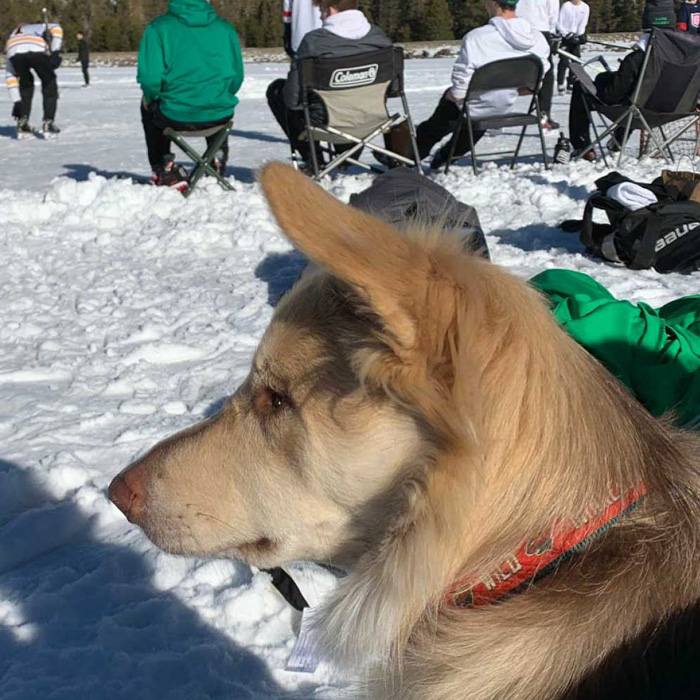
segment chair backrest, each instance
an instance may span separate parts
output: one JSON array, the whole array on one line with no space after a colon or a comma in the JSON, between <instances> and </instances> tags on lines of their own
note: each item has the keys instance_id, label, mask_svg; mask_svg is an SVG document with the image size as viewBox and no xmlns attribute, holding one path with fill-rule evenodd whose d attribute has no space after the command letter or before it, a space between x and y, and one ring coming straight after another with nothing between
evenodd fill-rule
<instances>
[{"instance_id":1,"label":"chair backrest","mask_svg":"<svg viewBox=\"0 0 700 700\"><path fill-rule=\"evenodd\" d=\"M307 96L310 90L320 96L328 111L328 125L362 138L388 118L386 98L403 94L403 73L404 61L403 50L399 46L378 50L341 58L311 58L301 60L299 68L302 93Z\"/></svg>"},{"instance_id":2,"label":"chair backrest","mask_svg":"<svg viewBox=\"0 0 700 700\"><path fill-rule=\"evenodd\" d=\"M469 84L467 99L475 92L479 92L506 89L527 89L536 93L543 76L544 70L542 62L537 56L529 54L524 56L490 62L478 68L474 73Z\"/></svg>"},{"instance_id":3,"label":"chair backrest","mask_svg":"<svg viewBox=\"0 0 700 700\"><path fill-rule=\"evenodd\" d=\"M650 36L644 65L634 102L640 109L655 113L674 114L690 113L694 111L700 91L700 37L689 33L664 30L654 30Z\"/></svg>"}]
</instances>

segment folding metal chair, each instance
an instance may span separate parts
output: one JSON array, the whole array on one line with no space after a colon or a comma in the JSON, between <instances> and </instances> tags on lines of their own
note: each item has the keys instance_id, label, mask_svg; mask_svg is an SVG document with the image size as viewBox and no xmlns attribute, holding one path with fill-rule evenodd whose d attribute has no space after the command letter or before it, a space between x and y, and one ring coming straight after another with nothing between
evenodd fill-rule
<instances>
[{"instance_id":1,"label":"folding metal chair","mask_svg":"<svg viewBox=\"0 0 700 700\"><path fill-rule=\"evenodd\" d=\"M585 91L584 103L595 135L591 148L599 148L606 166L610 168L603 140L612 135L619 149L618 167L621 163L631 134L635 129L645 132L653 145L653 150L645 157L663 156L667 162L673 162L674 156L670 146L685 133L700 121L696 108L700 91L700 38L692 34L654 29L649 38L642 67L633 94L628 104L606 105L598 99L595 83L581 65L572 64L571 69ZM673 122L689 118L689 123L670 137L666 137L663 127ZM602 118L603 134L599 132L593 116L594 111L611 122L609 126ZM615 132L624 126L624 136L621 143L615 136ZM655 132L659 128L661 139Z\"/></svg>"},{"instance_id":2,"label":"folding metal chair","mask_svg":"<svg viewBox=\"0 0 700 700\"><path fill-rule=\"evenodd\" d=\"M468 131L471 158L474 174L478 176L477 155L475 150L474 131L484 131L512 127L523 127L515 152L503 151L481 154L481 158L512 154L511 170L518 158L528 126L536 125L539 131L542 152L545 168L549 170L549 164L544 133L542 125L542 115L538 96L544 76L544 68L541 60L533 55L519 57L491 62L477 69L472 76L464 103L451 140L448 160L445 166L445 173L449 172L449 168L452 162L466 156L455 156L455 151L462 128L466 127ZM530 91L533 96L527 113L519 112L511 112L507 114L474 119L470 114L469 101L477 93L504 89Z\"/></svg>"},{"instance_id":3,"label":"folding metal chair","mask_svg":"<svg viewBox=\"0 0 700 700\"><path fill-rule=\"evenodd\" d=\"M299 139L309 141L314 177L319 179L345 163L351 163L368 170L383 172L381 168L361 162L358 157L363 148L382 154L402 164L421 169L415 131L404 89L404 61L403 48L391 47L341 59L311 58L300 61L301 106L304 114L305 129ZM384 135L403 123L407 124L410 136L413 159L372 142L378 137ZM320 97L327 114L327 122L321 126L313 124L311 119L310 102L312 93ZM387 102L388 98L400 98L402 105L402 113L389 114ZM321 167L318 151L329 155L330 161ZM296 152L292 149L292 158L297 166ZM346 147L337 153L334 146Z\"/></svg>"},{"instance_id":4,"label":"folding metal chair","mask_svg":"<svg viewBox=\"0 0 700 700\"><path fill-rule=\"evenodd\" d=\"M212 163L218 152L230 134L233 124L232 120L222 124L198 131L177 131L168 126L163 133L194 162L195 166L188 178L187 187L183 194L186 198L194 189L200 179L205 173L214 177L222 187L228 190L234 190L233 185L213 167ZM215 135L219 134L201 155L190 146L186 139L195 138L207 138Z\"/></svg>"}]
</instances>

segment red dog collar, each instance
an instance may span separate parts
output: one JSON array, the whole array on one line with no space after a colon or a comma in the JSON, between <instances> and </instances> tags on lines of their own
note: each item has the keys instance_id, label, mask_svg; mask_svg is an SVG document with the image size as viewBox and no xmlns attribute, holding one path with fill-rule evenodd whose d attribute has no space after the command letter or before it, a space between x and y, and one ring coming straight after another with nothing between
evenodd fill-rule
<instances>
[{"instance_id":1,"label":"red dog collar","mask_svg":"<svg viewBox=\"0 0 700 700\"><path fill-rule=\"evenodd\" d=\"M554 525L551 536L526 543L494 571L476 578L468 576L452 585L443 600L452 607L470 608L481 606L499 601L527 587L540 578L555 570L559 565L584 548L593 540L607 531L642 503L647 492L645 484L640 484L623 496L612 496L603 512L574 524L574 529Z\"/></svg>"}]
</instances>

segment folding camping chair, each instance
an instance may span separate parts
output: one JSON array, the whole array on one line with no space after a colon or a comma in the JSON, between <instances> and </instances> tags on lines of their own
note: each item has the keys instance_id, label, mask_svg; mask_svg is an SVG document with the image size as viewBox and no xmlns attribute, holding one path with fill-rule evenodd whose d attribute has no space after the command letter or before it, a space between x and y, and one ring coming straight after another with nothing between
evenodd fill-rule
<instances>
[{"instance_id":1,"label":"folding camping chair","mask_svg":"<svg viewBox=\"0 0 700 700\"><path fill-rule=\"evenodd\" d=\"M528 127L534 125L538 127L545 168L549 169L545 138L542 123L542 115L538 96L544 76L544 68L540 59L532 54L526 56L495 61L482 66L475 71L471 79L465 100L451 140L449 154L445 167L446 174L452 162L464 156L455 156L455 151L462 128L467 127L471 157L474 174L478 176L477 155L475 150L474 131L523 126L515 152L503 151L481 154L481 158L512 154L511 170L519 156L523 141ZM534 94L527 113L520 112L480 118L473 118L470 113L469 101L477 93L503 89L526 90Z\"/></svg>"},{"instance_id":2,"label":"folding camping chair","mask_svg":"<svg viewBox=\"0 0 700 700\"><path fill-rule=\"evenodd\" d=\"M360 152L366 147L399 163L421 169L415 131L404 89L404 61L403 48L390 47L339 59L309 58L300 61L300 104L303 109L305 128L299 139L309 141L314 176L316 180L346 163L351 163L367 170L384 172L375 166L359 161ZM414 158L407 157L372 142L378 137L384 135L403 123L407 124ZM318 95L327 113L327 122L321 126L312 124L310 106L311 95ZM389 114L387 103L388 98L401 98L403 113ZM319 152L329 155L330 161L321 167ZM296 167L296 154L293 148L292 155ZM336 153L335 146L346 147Z\"/></svg>"},{"instance_id":3,"label":"folding camping chair","mask_svg":"<svg viewBox=\"0 0 700 700\"><path fill-rule=\"evenodd\" d=\"M231 183L213 167L212 163L216 155L230 134L233 124L232 120L222 124L198 131L177 131L171 127L167 127L162 133L171 140L195 163L195 167L190 174L187 181L187 188L184 192L185 197L189 196L196 186L199 180L205 173L214 177L224 189L231 190L235 189ZM207 138L218 135L201 155L188 144L186 139L195 138Z\"/></svg>"},{"instance_id":4,"label":"folding camping chair","mask_svg":"<svg viewBox=\"0 0 700 700\"><path fill-rule=\"evenodd\" d=\"M581 65L572 64L571 69L585 91L584 103L595 135L591 148L599 148L607 168L609 165L603 141L612 134L619 149L618 167L620 165L631 134L635 129L645 132L653 145L653 151L647 157L663 155L667 162L672 162L674 157L670 146L685 133L700 121L696 108L700 91L700 39L691 34L659 30L653 30L649 38L642 67L629 104L607 105L597 99L597 90L594 82ZM676 121L689 118L689 123L670 137L665 136L664 126ZM609 126L602 119L604 132L600 134L592 114L594 110L611 122ZM624 136L620 144L615 136L615 131L624 125ZM654 133L654 129L660 129L661 139Z\"/></svg>"}]
</instances>

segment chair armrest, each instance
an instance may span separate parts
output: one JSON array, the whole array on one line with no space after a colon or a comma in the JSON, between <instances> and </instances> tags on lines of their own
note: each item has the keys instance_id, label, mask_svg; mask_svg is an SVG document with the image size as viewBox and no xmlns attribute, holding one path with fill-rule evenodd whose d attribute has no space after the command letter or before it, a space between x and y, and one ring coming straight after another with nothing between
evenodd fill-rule
<instances>
[{"instance_id":1,"label":"chair armrest","mask_svg":"<svg viewBox=\"0 0 700 700\"><path fill-rule=\"evenodd\" d=\"M579 82L586 93L597 98L597 89L595 83L582 66L574 63L571 63L569 67L570 71Z\"/></svg>"}]
</instances>

